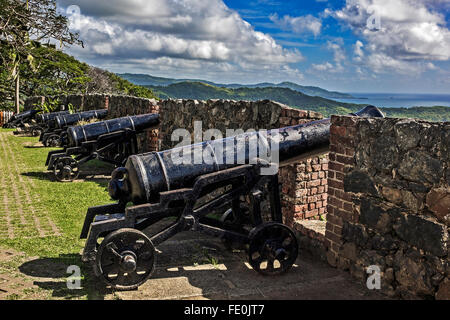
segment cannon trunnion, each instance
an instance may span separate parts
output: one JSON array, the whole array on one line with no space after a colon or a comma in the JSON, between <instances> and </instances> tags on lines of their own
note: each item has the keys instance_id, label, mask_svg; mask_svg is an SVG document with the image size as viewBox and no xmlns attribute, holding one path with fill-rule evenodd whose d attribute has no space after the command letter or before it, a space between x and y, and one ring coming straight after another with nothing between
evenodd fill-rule
<instances>
[{"instance_id":1,"label":"cannon trunnion","mask_svg":"<svg viewBox=\"0 0 450 320\"><path fill-rule=\"evenodd\" d=\"M92 160L96 159L119 166L123 165L129 156L138 152L136 135L147 129L154 128L159 125L159 114L147 114L137 116L120 118L81 126L75 126L67 129L65 135L67 143L64 149L49 152L46 163L48 170L53 171L55 176L58 181L72 181L76 179L80 172L80 165Z\"/></svg>"},{"instance_id":2,"label":"cannon trunnion","mask_svg":"<svg viewBox=\"0 0 450 320\"><path fill-rule=\"evenodd\" d=\"M95 273L107 284L117 289L134 289L144 283L153 273L155 260L155 247L180 232L191 230L198 231L223 239L227 244L238 243L246 245L248 252L248 260L253 269L264 275L277 275L287 272L297 259L298 245L294 232L282 223L282 218L277 170L279 165L283 166L304 157L310 157L326 152L329 144L330 119L310 123L262 133L249 133L230 138L159 152L130 156L125 166L114 171L109 186L109 194L119 203L89 208L80 237L86 240L82 261L93 264ZM147 235L144 230L167 218L171 218L175 221L158 232ZM384 117L376 107L370 106L353 115L364 117ZM270 219L263 218L261 204L267 194L270 200ZM260 140L262 153L252 154L252 139ZM193 159L200 154L207 155L199 163ZM267 153L264 146L269 147L271 157L259 156ZM181 154L186 159L195 161L178 162ZM99 246L98 241L102 236L103 240Z\"/></svg>"}]
</instances>

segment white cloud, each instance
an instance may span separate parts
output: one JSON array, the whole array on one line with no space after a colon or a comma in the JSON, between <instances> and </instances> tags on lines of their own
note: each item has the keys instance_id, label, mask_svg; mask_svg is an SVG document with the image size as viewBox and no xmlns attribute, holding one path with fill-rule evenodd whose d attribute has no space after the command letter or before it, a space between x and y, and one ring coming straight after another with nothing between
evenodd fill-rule
<instances>
[{"instance_id":1,"label":"white cloud","mask_svg":"<svg viewBox=\"0 0 450 320\"><path fill-rule=\"evenodd\" d=\"M331 63L327 62L326 63L320 64L312 64L312 68L318 71L331 71L335 68L334 67Z\"/></svg>"},{"instance_id":2,"label":"white cloud","mask_svg":"<svg viewBox=\"0 0 450 320\"><path fill-rule=\"evenodd\" d=\"M342 38L338 38L333 41L327 41L326 48L333 52L333 56L334 64L327 62L320 64L312 64L309 73L314 73L314 71L325 71L331 73L341 73L345 71L343 64L347 63L346 62L346 56L344 48L344 42Z\"/></svg>"},{"instance_id":3,"label":"white cloud","mask_svg":"<svg viewBox=\"0 0 450 320\"><path fill-rule=\"evenodd\" d=\"M361 62L364 57L364 53L363 49L364 45L361 41L357 40L354 46L354 56L355 54L354 60L358 62Z\"/></svg>"},{"instance_id":4,"label":"white cloud","mask_svg":"<svg viewBox=\"0 0 450 320\"><path fill-rule=\"evenodd\" d=\"M207 68L219 71L225 66L238 70L258 70L269 68L277 72L289 72L294 69L288 65L301 61L303 57L297 49L288 50L279 45L271 36L254 30L252 26L241 18L237 12L230 9L220 0L203 1L199 0L102 0L94 1L82 0L78 2L82 14L74 17L72 27L76 28L85 44L85 49L71 47L71 53L78 57L82 57L101 67L125 65L149 72L157 68L157 63L166 63L165 68L175 73L181 64L192 71L196 69L199 73ZM65 7L73 1L60 0L59 4ZM184 77L183 73L178 76Z\"/></svg>"},{"instance_id":5,"label":"white cloud","mask_svg":"<svg viewBox=\"0 0 450 320\"><path fill-rule=\"evenodd\" d=\"M426 0L422 1L410 0L347 0L345 7L340 10L326 13L331 15L350 26L356 34L362 36L366 43L367 55L362 50L362 42L358 41L355 45L355 61L364 63L376 72L395 71L402 73L419 73L428 69L426 61L448 61L450 57L450 32L446 25L445 16L432 9L445 1L435 0ZM367 22L370 17L376 17L380 23L380 30L371 30L367 26Z\"/></svg>"},{"instance_id":6,"label":"white cloud","mask_svg":"<svg viewBox=\"0 0 450 320\"><path fill-rule=\"evenodd\" d=\"M300 34L305 33L311 33L315 35L313 36L318 36L321 32L322 27L322 23L320 19L310 15L296 17L292 17L288 15L283 16L283 18L279 18L278 14L274 14L269 17L272 22L273 22L278 26L285 30L291 30L296 33Z\"/></svg>"}]
</instances>

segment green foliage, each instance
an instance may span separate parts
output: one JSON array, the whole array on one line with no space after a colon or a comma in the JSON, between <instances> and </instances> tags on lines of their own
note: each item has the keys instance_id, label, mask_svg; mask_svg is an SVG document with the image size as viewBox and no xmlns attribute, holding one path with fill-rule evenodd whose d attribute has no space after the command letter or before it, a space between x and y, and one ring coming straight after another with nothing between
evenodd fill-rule
<instances>
[{"instance_id":1,"label":"green foliage","mask_svg":"<svg viewBox=\"0 0 450 320\"><path fill-rule=\"evenodd\" d=\"M20 93L22 101L31 96L53 96L75 94L97 93L122 94L145 98L156 98L152 91L147 88L135 85L107 71L94 68L57 49L52 46L45 46L43 45L35 50L33 61L33 69L28 63L20 64L21 82ZM0 68L0 110L14 110L14 89L11 83L10 73L6 69ZM6 48L0 47L4 52Z\"/></svg>"},{"instance_id":2,"label":"green foliage","mask_svg":"<svg viewBox=\"0 0 450 320\"><path fill-rule=\"evenodd\" d=\"M42 110L43 113L50 113L56 111L56 110L59 106L60 102L58 98L52 98L48 97L42 106L41 105L37 105L36 104L35 109Z\"/></svg>"},{"instance_id":3,"label":"green foliage","mask_svg":"<svg viewBox=\"0 0 450 320\"><path fill-rule=\"evenodd\" d=\"M48 96L79 93L84 91L88 83L92 80L87 74L89 67L87 64L79 62L73 57L66 54L61 51L51 47L43 46L35 51L35 59L37 66L37 71L34 71L25 64L21 66L22 81L21 92L27 96L35 96L37 95Z\"/></svg>"},{"instance_id":4,"label":"green foliage","mask_svg":"<svg viewBox=\"0 0 450 320\"><path fill-rule=\"evenodd\" d=\"M128 95L144 98L152 99L156 97L151 90L145 87L132 84L132 83L118 76L113 73L109 73L108 75L111 82L115 85L116 89L122 92L123 94Z\"/></svg>"},{"instance_id":5,"label":"green foliage","mask_svg":"<svg viewBox=\"0 0 450 320\"><path fill-rule=\"evenodd\" d=\"M8 75L1 82L5 82L5 79L10 81L10 87L13 87L12 82L18 91L20 89L22 77L22 72L24 68L29 69L33 73L37 72L39 64L39 56L41 53L42 43L54 39L59 41L61 47L67 44L83 44L78 39L78 35L70 32L68 26L68 21L66 17L58 14L56 0L0 0L0 59L5 70L6 68ZM18 112L23 95L22 89L17 96L14 97Z\"/></svg>"},{"instance_id":6,"label":"green foliage","mask_svg":"<svg viewBox=\"0 0 450 320\"><path fill-rule=\"evenodd\" d=\"M450 107L440 106L436 106L432 107L424 107L402 108L383 108L383 113L384 111L387 117L400 118L415 118L428 120L433 121L450 121Z\"/></svg>"},{"instance_id":7,"label":"green foliage","mask_svg":"<svg viewBox=\"0 0 450 320\"><path fill-rule=\"evenodd\" d=\"M76 109L74 105L71 103L69 103L67 107L69 112L71 113L69 114L71 114L75 113Z\"/></svg>"}]
</instances>

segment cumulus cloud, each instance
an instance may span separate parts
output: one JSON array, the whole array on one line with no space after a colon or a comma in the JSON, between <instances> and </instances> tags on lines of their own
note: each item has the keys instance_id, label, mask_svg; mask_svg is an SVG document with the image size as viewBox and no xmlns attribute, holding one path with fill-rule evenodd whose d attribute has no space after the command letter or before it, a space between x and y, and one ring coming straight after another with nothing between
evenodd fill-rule
<instances>
[{"instance_id":1,"label":"cumulus cloud","mask_svg":"<svg viewBox=\"0 0 450 320\"><path fill-rule=\"evenodd\" d=\"M346 56L344 48L344 42L342 38L338 38L331 41L327 41L326 47L329 51L333 52L333 56L334 64L327 62L320 64L311 64L312 70L309 71L312 73L315 71L326 71L332 73L340 73L344 71L344 65L346 61Z\"/></svg>"},{"instance_id":2,"label":"cumulus cloud","mask_svg":"<svg viewBox=\"0 0 450 320\"><path fill-rule=\"evenodd\" d=\"M326 63L320 64L312 64L312 68L318 71L330 71L334 70L334 66L331 63L327 62Z\"/></svg>"},{"instance_id":3,"label":"cumulus cloud","mask_svg":"<svg viewBox=\"0 0 450 320\"><path fill-rule=\"evenodd\" d=\"M275 71L301 75L299 71L292 72L291 64L301 61L304 56L296 49L285 49L270 36L256 30L235 11L230 9L220 0L100 0L96 1L83 0L76 2L82 12L72 17L71 27L77 30L85 44L85 49L72 48L71 52L78 56L84 57L102 67L123 65L130 69L138 69L148 71L168 69L172 75L181 65L191 70L197 70L197 74L206 68L219 72L225 70L258 70L269 68ZM73 1L59 0L59 5L66 9Z\"/></svg>"},{"instance_id":4,"label":"cumulus cloud","mask_svg":"<svg viewBox=\"0 0 450 320\"><path fill-rule=\"evenodd\" d=\"M273 14L268 18L278 26L285 30L289 30L299 34L306 33L311 33L315 35L313 36L318 36L321 32L322 27L322 23L320 19L310 15L303 16L293 17L286 15L281 18L277 14Z\"/></svg>"},{"instance_id":5,"label":"cumulus cloud","mask_svg":"<svg viewBox=\"0 0 450 320\"><path fill-rule=\"evenodd\" d=\"M363 43L359 41L355 44L355 60L364 63L376 72L390 71L394 70L403 73L414 72L419 73L429 69L426 62L435 61L448 61L450 57L450 32L446 25L445 16L433 8L441 5L445 1L435 0L426 0L422 1L410 0L347 0L346 4L342 9L332 12L327 10L327 14L332 16L348 25L358 35L364 38L366 44L367 55L363 55ZM378 21L379 25L376 29L371 28L374 21Z\"/></svg>"}]
</instances>

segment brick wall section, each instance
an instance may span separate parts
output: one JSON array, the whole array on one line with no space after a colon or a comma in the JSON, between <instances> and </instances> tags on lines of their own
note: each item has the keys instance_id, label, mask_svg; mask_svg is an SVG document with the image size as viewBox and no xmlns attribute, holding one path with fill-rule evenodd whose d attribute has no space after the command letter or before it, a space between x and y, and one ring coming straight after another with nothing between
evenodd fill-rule
<instances>
[{"instance_id":1,"label":"brick wall section","mask_svg":"<svg viewBox=\"0 0 450 320\"><path fill-rule=\"evenodd\" d=\"M327 212L328 190L327 180L328 172L328 156L315 157L280 169L280 181L282 181L282 189L281 198L285 223L292 226L295 220L316 219L326 216Z\"/></svg>"},{"instance_id":2,"label":"brick wall section","mask_svg":"<svg viewBox=\"0 0 450 320\"><path fill-rule=\"evenodd\" d=\"M159 138L159 129L155 129L153 130L147 130L147 134L146 138L147 144L147 152L153 152L158 151L160 147ZM157 104L152 103L149 109L149 113L158 113L159 115L159 105Z\"/></svg>"},{"instance_id":3,"label":"brick wall section","mask_svg":"<svg viewBox=\"0 0 450 320\"><path fill-rule=\"evenodd\" d=\"M380 267L382 291L392 296L406 298L423 298L450 299L449 229L450 223L450 123L435 123L406 119L364 119L352 117L332 117L331 138L331 148L328 179L329 195L325 245L328 249L327 257L330 264L348 271L364 284L367 278L367 267L374 265Z\"/></svg>"},{"instance_id":4,"label":"brick wall section","mask_svg":"<svg viewBox=\"0 0 450 320\"><path fill-rule=\"evenodd\" d=\"M343 221L354 221L359 217L354 211L351 195L344 192L344 178L345 172L351 171L355 164L354 158L355 138L355 119L351 117L332 117L332 125L330 129L330 149L328 169L328 192L327 221L325 246L328 248L328 261L331 265L336 266L339 260L337 259L342 243L342 235Z\"/></svg>"},{"instance_id":5,"label":"brick wall section","mask_svg":"<svg viewBox=\"0 0 450 320\"><path fill-rule=\"evenodd\" d=\"M284 222L291 227L294 225L295 220L313 219L317 219L326 215L327 197L327 186L328 156L316 157L281 168L279 174L279 180L282 185L281 200ZM319 120L323 118L321 114L309 111L300 110L289 108L283 108L281 112L281 116L279 120L280 127L284 127L301 124L305 124L315 120Z\"/></svg>"}]
</instances>

